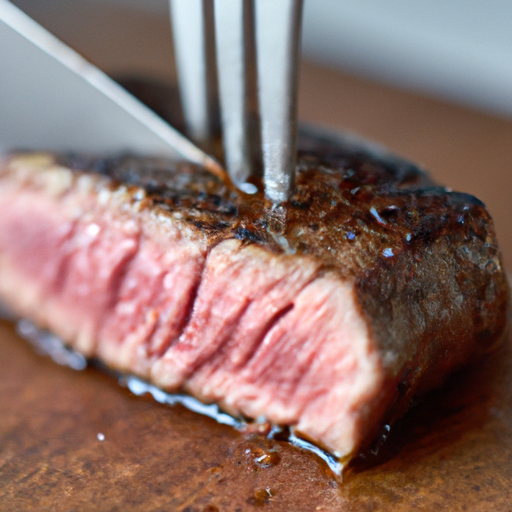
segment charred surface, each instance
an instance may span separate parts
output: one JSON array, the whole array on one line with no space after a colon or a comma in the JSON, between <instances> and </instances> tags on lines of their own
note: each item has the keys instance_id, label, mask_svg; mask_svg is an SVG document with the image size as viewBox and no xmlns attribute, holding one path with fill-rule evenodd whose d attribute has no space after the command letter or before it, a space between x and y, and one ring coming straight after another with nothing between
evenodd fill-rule
<instances>
[{"instance_id":1,"label":"charred surface","mask_svg":"<svg viewBox=\"0 0 512 512\"><path fill-rule=\"evenodd\" d=\"M90 180L100 197L102 190L119 191L124 206L136 205L130 215L148 215L166 219L208 259L222 241L239 240L270 252L254 254L251 262L244 262L240 268L254 267L256 274L266 275L267 259L276 256L291 270L294 254L315 265L315 278L337 275L356 289L351 308L364 318L370 342L378 355L382 376L380 388L358 412L357 443L377 437L382 426L396 421L409 406L413 398L437 386L456 368L493 347L503 334L507 321L508 289L490 216L482 203L473 197L435 186L424 172L413 165L370 148L307 134L302 136L297 171L297 189L289 202L276 206L266 200L261 190L253 195L244 194L214 175L194 165L128 155L107 158L61 155L43 165L57 176L60 165L66 181L72 173L108 178ZM180 383L163 379L158 385L171 388ZM188 379L196 368L191 362L183 377ZM32 169L28 183L37 182L37 172ZM169 352L175 343L170 339L164 346ZM18 179L23 180L23 155ZM228 279L220 292L232 284Z\"/></svg>"},{"instance_id":2,"label":"charred surface","mask_svg":"<svg viewBox=\"0 0 512 512\"><path fill-rule=\"evenodd\" d=\"M261 191L252 196L241 193L203 169L190 164L127 155L104 159L86 158L74 155L60 156L58 162L78 171L95 172L109 177L115 182L144 188L152 206L171 214L179 212L181 218L207 237L211 246L223 240L234 238L280 253L309 255L321 260L326 269L334 269L343 276L355 278L358 283L361 303L383 346L395 349L389 363L397 368L412 355L407 349L410 339L425 332L425 324L437 323L436 333L429 332L423 344L427 350L453 334L456 338L448 343L456 346L463 333L476 332L483 351L494 343L497 331L502 332L506 323L507 288L491 218L482 202L470 195L435 186L426 173L409 163L387 155L380 157L357 146L309 134L302 134L297 171L297 189L289 202L276 207L266 200ZM475 323L467 323L468 310ZM400 318L400 323L393 323L392 318Z\"/></svg>"},{"instance_id":3,"label":"charred surface","mask_svg":"<svg viewBox=\"0 0 512 512\"><path fill-rule=\"evenodd\" d=\"M320 141L316 150L307 147L310 142L302 142L306 148L300 151L297 172L297 188L289 203L275 207L260 192L252 196L235 190L217 177L194 165L128 155L102 159L71 155L59 157L59 163L75 170L98 173L112 178L115 182L144 188L152 205L170 212L180 212L183 219L209 235L212 244L224 239L235 238L251 243L258 243L277 252L300 253L321 258L325 264L355 275L376 265L382 260L394 260L402 254L424 248L453 233L463 246L469 247L486 237L490 219L482 203L472 196L451 192L442 187L435 187L424 172L411 165L397 165L395 161L385 162L361 153L331 147Z\"/></svg>"},{"instance_id":4,"label":"charred surface","mask_svg":"<svg viewBox=\"0 0 512 512\"><path fill-rule=\"evenodd\" d=\"M321 259L325 267L358 279L362 304L386 344L394 345L412 325L402 325L398 332L390 332L389 319L399 300L410 309L412 323L423 323L426 310L432 303L452 317L454 292L474 314L475 320L483 312L478 325L460 326L466 331L475 327L483 346L494 343L490 325L505 324L504 305L507 299L507 287L503 277L499 252L491 219L483 203L472 196L434 185L425 173L411 164L395 158L378 158L367 152L312 135L302 135L297 172L297 189L289 203L274 207L260 192L252 196L241 193L208 172L190 164L125 156L106 159L95 159L72 156L60 157L60 163L84 172L98 172L118 182L143 187L152 205L169 212L180 212L183 219L208 236L211 246L224 239L236 238L250 244L257 244L275 252L309 255ZM439 282L439 270L450 283L452 293L444 294L443 290L448 284ZM439 331L439 337L447 336L444 327Z\"/></svg>"}]
</instances>

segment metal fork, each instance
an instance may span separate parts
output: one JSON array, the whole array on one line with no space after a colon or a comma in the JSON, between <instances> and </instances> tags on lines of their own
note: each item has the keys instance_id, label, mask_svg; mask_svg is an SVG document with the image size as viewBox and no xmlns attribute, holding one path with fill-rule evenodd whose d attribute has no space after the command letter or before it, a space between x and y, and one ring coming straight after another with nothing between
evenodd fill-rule
<instances>
[{"instance_id":1,"label":"metal fork","mask_svg":"<svg viewBox=\"0 0 512 512\"><path fill-rule=\"evenodd\" d=\"M303 0L170 0L171 16L180 90L188 134L194 141L203 146L218 135L219 119L219 103L226 168L235 184L247 193L255 193L254 178L263 177L266 196L275 203L287 201L294 189L296 158L298 76L302 9Z\"/></svg>"}]
</instances>

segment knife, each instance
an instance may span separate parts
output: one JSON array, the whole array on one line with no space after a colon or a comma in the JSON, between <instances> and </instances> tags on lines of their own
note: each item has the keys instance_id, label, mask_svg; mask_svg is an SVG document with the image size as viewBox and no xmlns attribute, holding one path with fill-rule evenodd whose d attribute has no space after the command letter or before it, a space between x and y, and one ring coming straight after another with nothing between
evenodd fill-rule
<instances>
[{"instance_id":1,"label":"knife","mask_svg":"<svg viewBox=\"0 0 512 512\"><path fill-rule=\"evenodd\" d=\"M162 156L184 160L203 166L218 174L224 172L219 163L196 146L101 71L62 42L7 0L0 0L0 151L21 149L55 151L68 151L106 154L127 151L140 154Z\"/></svg>"}]
</instances>

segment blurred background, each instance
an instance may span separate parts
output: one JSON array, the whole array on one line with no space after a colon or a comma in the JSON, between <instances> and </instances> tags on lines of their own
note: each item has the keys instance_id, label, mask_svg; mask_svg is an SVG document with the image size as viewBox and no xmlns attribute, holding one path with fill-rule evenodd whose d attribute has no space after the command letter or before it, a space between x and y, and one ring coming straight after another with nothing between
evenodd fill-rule
<instances>
[{"instance_id":1,"label":"blurred background","mask_svg":"<svg viewBox=\"0 0 512 512\"><path fill-rule=\"evenodd\" d=\"M409 89L421 91L460 103L512 117L512 1L505 0L305 0L303 47L305 58L332 67ZM107 28L105 22L111 23L115 20L109 17L110 7L141 11L141 14L166 17L168 12L168 0L13 0L16 4L41 22L79 43L82 35L74 32L79 25L103 18L99 25L89 27L91 38ZM73 25L73 34L66 28L66 24ZM120 28L110 25L114 33Z\"/></svg>"},{"instance_id":2,"label":"blurred background","mask_svg":"<svg viewBox=\"0 0 512 512\"><path fill-rule=\"evenodd\" d=\"M512 25L512 0L305 0L303 39L304 62L301 69L300 116L305 121L355 132L384 144L396 152L427 167L437 180L456 189L472 193L486 202L494 218L508 268L512 268L512 230L510 226L510 200L512 196ZM167 0L11 0L55 34L111 75L147 75L168 81L175 80Z\"/></svg>"}]
</instances>

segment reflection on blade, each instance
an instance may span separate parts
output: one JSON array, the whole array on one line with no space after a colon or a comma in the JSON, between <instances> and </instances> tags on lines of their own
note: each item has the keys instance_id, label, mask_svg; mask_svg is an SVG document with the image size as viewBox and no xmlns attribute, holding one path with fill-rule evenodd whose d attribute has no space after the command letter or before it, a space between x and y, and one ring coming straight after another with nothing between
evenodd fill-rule
<instances>
[{"instance_id":1,"label":"reflection on blade","mask_svg":"<svg viewBox=\"0 0 512 512\"><path fill-rule=\"evenodd\" d=\"M220 168L216 162L108 77L6 0L0 0L0 74L1 78L0 97L0 150L21 149L106 153L126 151L180 158L205 166L217 172Z\"/></svg>"}]
</instances>

